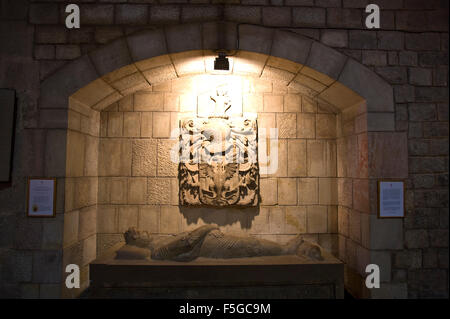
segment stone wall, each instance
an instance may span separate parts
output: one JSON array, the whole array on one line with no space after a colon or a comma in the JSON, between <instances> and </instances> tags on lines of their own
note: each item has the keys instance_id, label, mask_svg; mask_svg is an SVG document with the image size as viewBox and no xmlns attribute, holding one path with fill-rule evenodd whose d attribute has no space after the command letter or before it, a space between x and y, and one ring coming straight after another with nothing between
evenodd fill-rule
<instances>
[{"instance_id":1,"label":"stone wall","mask_svg":"<svg viewBox=\"0 0 450 319\"><path fill-rule=\"evenodd\" d=\"M278 170L272 173L262 163L260 185L261 205L257 208L191 208L178 206L178 165L170 160L170 149L179 141L170 138L172 130L178 128L178 119L198 114L202 110L210 108L209 97L216 85L223 85L223 77L211 75L181 78L160 84L149 90L139 91L120 100L101 112L99 159L98 224L98 254L123 238L122 233L130 227L135 227L153 234L174 234L192 229L206 223L217 223L223 231L255 236L284 243L300 232L337 255L337 200L336 165L336 115L324 106L284 86L270 81L236 76L226 81L234 86L232 102L246 114L257 113L259 129L278 128Z\"/></svg>"},{"instance_id":2,"label":"stone wall","mask_svg":"<svg viewBox=\"0 0 450 319\"><path fill-rule=\"evenodd\" d=\"M383 115L368 118L367 125L375 123L384 126L387 143L395 146L395 133L407 139L408 150L407 210L405 219L388 225L374 218L374 224L397 230L390 233L402 234L401 239L370 231L371 236L399 242L399 247L385 249L385 265L390 266L391 286L378 296L395 296L416 298L431 297L448 297L448 15L448 2L440 0L423 1L415 0L376 0L381 8L381 30L367 30L363 25L365 0L297 0L271 1L267 0L205 1L172 0L156 1L98 1L94 3L81 3L82 29L68 31L64 26L64 5L58 1L37 2L22 0L1 1L0 20L0 38L5 45L0 46L0 88L16 89L17 115L12 180L10 184L0 186L0 295L6 297L60 297L60 286L64 201L65 169L54 165L65 152L67 121L61 121L67 111L63 109L38 109L38 101L42 81L68 62L112 40L140 29L185 22L218 20L222 6L225 20L261 25L290 30L307 36L335 49L367 66L392 85L395 95L395 109L391 111L393 120L382 120ZM27 219L25 213L26 180L28 176L58 177L57 217L53 220ZM380 133L368 133L368 149L376 145ZM337 181L343 187L349 189L349 181Z\"/></svg>"},{"instance_id":3,"label":"stone wall","mask_svg":"<svg viewBox=\"0 0 450 319\"><path fill-rule=\"evenodd\" d=\"M99 139L100 113L72 102L68 114L68 120L66 160L65 168L66 172L65 185L65 200L63 236L62 246L63 250L63 271L68 264L79 264L81 288L85 289L89 284L89 263L96 258L97 208L98 184L98 157ZM76 296L76 290L63 289L62 293L63 297Z\"/></svg>"}]
</instances>

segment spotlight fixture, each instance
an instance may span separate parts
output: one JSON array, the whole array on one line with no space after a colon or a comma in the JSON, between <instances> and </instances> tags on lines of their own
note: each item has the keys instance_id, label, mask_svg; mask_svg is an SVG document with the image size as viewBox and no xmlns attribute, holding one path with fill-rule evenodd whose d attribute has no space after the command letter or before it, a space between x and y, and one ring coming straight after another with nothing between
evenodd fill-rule
<instances>
[{"instance_id":1,"label":"spotlight fixture","mask_svg":"<svg viewBox=\"0 0 450 319\"><path fill-rule=\"evenodd\" d=\"M222 51L219 51L218 53L218 57L215 58L214 65L214 70L224 70L228 71L229 69L229 61L227 57L226 58L226 53Z\"/></svg>"}]
</instances>

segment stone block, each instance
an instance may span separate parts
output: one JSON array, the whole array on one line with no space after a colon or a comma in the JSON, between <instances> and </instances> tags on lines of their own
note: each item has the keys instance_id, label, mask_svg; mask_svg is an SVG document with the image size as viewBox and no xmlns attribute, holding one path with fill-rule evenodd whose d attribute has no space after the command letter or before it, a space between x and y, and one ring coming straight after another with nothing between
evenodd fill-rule
<instances>
[{"instance_id":1,"label":"stone block","mask_svg":"<svg viewBox=\"0 0 450 319\"><path fill-rule=\"evenodd\" d=\"M386 79L389 83L396 84L403 84L407 82L407 71L405 67L393 66L388 66L384 67L377 67L376 69L376 73L378 73L382 78Z\"/></svg>"},{"instance_id":2,"label":"stone block","mask_svg":"<svg viewBox=\"0 0 450 319\"><path fill-rule=\"evenodd\" d=\"M281 95L264 95L264 112L283 112L283 96Z\"/></svg>"},{"instance_id":3,"label":"stone block","mask_svg":"<svg viewBox=\"0 0 450 319\"><path fill-rule=\"evenodd\" d=\"M394 88L395 101L398 103L413 102L415 101L415 91L414 86L408 85L395 85Z\"/></svg>"},{"instance_id":4,"label":"stone block","mask_svg":"<svg viewBox=\"0 0 450 319\"><path fill-rule=\"evenodd\" d=\"M178 206L161 206L160 221L160 232L164 234L178 234L181 230L181 215Z\"/></svg>"},{"instance_id":5,"label":"stone block","mask_svg":"<svg viewBox=\"0 0 450 319\"><path fill-rule=\"evenodd\" d=\"M32 282L37 283L59 283L61 279L62 273L62 252L59 250L50 250L48 251L35 251L33 254L33 278Z\"/></svg>"},{"instance_id":6,"label":"stone block","mask_svg":"<svg viewBox=\"0 0 450 319\"><path fill-rule=\"evenodd\" d=\"M123 115L123 136L126 137L140 137L141 133L140 121L141 113L133 112L124 112Z\"/></svg>"},{"instance_id":7,"label":"stone block","mask_svg":"<svg viewBox=\"0 0 450 319\"><path fill-rule=\"evenodd\" d=\"M178 25L170 26L165 29L166 38L168 50L169 53L174 53L193 50L197 50L202 47L201 38L202 29L201 31L201 25L197 24L184 24L182 25Z\"/></svg>"},{"instance_id":8,"label":"stone block","mask_svg":"<svg viewBox=\"0 0 450 319\"><path fill-rule=\"evenodd\" d=\"M169 81L173 79L178 78L177 77L174 66L171 64L167 65L164 65L152 68L152 69L144 71L143 74L144 76L150 84L154 87L158 84L161 83ZM146 64L145 62L144 65Z\"/></svg>"},{"instance_id":9,"label":"stone block","mask_svg":"<svg viewBox=\"0 0 450 319\"><path fill-rule=\"evenodd\" d=\"M378 219L377 216L372 214L370 217L370 239L371 249L403 249L403 221L399 219Z\"/></svg>"},{"instance_id":10,"label":"stone block","mask_svg":"<svg viewBox=\"0 0 450 319\"><path fill-rule=\"evenodd\" d=\"M51 26L46 26L42 25L44 26L37 26L36 29L36 42L39 43L65 43L67 40L67 30L66 28Z\"/></svg>"},{"instance_id":11,"label":"stone block","mask_svg":"<svg viewBox=\"0 0 450 319\"><path fill-rule=\"evenodd\" d=\"M262 178L264 179L260 179L260 188L261 204L264 205L276 205L278 201L277 190L277 179L275 178Z\"/></svg>"},{"instance_id":12,"label":"stone block","mask_svg":"<svg viewBox=\"0 0 450 319\"><path fill-rule=\"evenodd\" d=\"M147 200L147 178L145 177L134 177L128 179L128 201L127 199L128 204L146 204Z\"/></svg>"},{"instance_id":13,"label":"stone block","mask_svg":"<svg viewBox=\"0 0 450 319\"><path fill-rule=\"evenodd\" d=\"M178 112L180 108L179 109L180 102L180 98L178 94L175 94L167 93L165 94L164 95L164 111L169 111Z\"/></svg>"},{"instance_id":14,"label":"stone block","mask_svg":"<svg viewBox=\"0 0 450 319\"><path fill-rule=\"evenodd\" d=\"M306 206L289 206L285 208L286 219L285 224L285 232L289 234L299 234L306 233L307 229L306 216Z\"/></svg>"},{"instance_id":15,"label":"stone block","mask_svg":"<svg viewBox=\"0 0 450 319\"><path fill-rule=\"evenodd\" d=\"M117 207L112 205L98 205L97 212L97 232L101 234L102 233L118 233L118 218Z\"/></svg>"},{"instance_id":16,"label":"stone block","mask_svg":"<svg viewBox=\"0 0 450 319\"><path fill-rule=\"evenodd\" d=\"M61 60L71 60L77 58L81 56L81 51L80 46L76 45L56 45L56 59Z\"/></svg>"},{"instance_id":17,"label":"stone block","mask_svg":"<svg viewBox=\"0 0 450 319\"><path fill-rule=\"evenodd\" d=\"M301 205L305 205L318 204L318 194L319 190L318 183L318 179L316 178L299 178L298 181L298 204Z\"/></svg>"},{"instance_id":18,"label":"stone block","mask_svg":"<svg viewBox=\"0 0 450 319\"><path fill-rule=\"evenodd\" d=\"M250 226L249 232L252 234L256 234L269 233L269 207L266 207L260 206L259 210L257 215L252 215L253 218L250 221Z\"/></svg>"},{"instance_id":19,"label":"stone block","mask_svg":"<svg viewBox=\"0 0 450 319\"><path fill-rule=\"evenodd\" d=\"M398 178L405 178L408 176L407 153L407 140L406 133L389 133L368 133L368 146L370 162L369 169L369 176L373 177ZM397 160L391 160L395 158Z\"/></svg>"},{"instance_id":20,"label":"stone block","mask_svg":"<svg viewBox=\"0 0 450 319\"><path fill-rule=\"evenodd\" d=\"M110 198L109 202L112 204L126 204L127 202L127 188L128 186L126 177L114 177L109 179L109 185L110 193L109 198Z\"/></svg>"},{"instance_id":21,"label":"stone block","mask_svg":"<svg viewBox=\"0 0 450 319\"><path fill-rule=\"evenodd\" d=\"M106 27L100 27L100 26L95 28L95 32L94 37L96 42L103 44L107 43L122 36L123 36L123 31L121 27L112 27L108 26ZM89 52L96 48L94 47L90 48L89 48L88 52Z\"/></svg>"},{"instance_id":22,"label":"stone block","mask_svg":"<svg viewBox=\"0 0 450 319\"><path fill-rule=\"evenodd\" d=\"M318 113L320 114L316 114L316 137L319 138L335 138L336 136L336 116L333 114L322 114Z\"/></svg>"},{"instance_id":23,"label":"stone block","mask_svg":"<svg viewBox=\"0 0 450 319\"><path fill-rule=\"evenodd\" d=\"M379 31L381 32L377 32L378 38L378 48L384 50L400 50L400 51L404 49L404 33L400 32L392 31Z\"/></svg>"},{"instance_id":24,"label":"stone block","mask_svg":"<svg viewBox=\"0 0 450 319\"><path fill-rule=\"evenodd\" d=\"M353 199L353 192L352 179L348 178L339 178L338 181L338 204L344 206L348 207L352 207Z\"/></svg>"},{"instance_id":25,"label":"stone block","mask_svg":"<svg viewBox=\"0 0 450 319\"><path fill-rule=\"evenodd\" d=\"M84 239L90 236L95 234L97 230L97 211L96 206L91 206L81 209L79 212L79 223L78 232L79 230L78 239L80 240Z\"/></svg>"},{"instance_id":26,"label":"stone block","mask_svg":"<svg viewBox=\"0 0 450 319\"><path fill-rule=\"evenodd\" d=\"M347 59L347 57L340 53L319 43L316 42L312 45L310 54L306 62L306 66L314 70L324 74L329 77L333 79L337 79L342 70ZM315 79L322 82L320 77ZM328 82L323 84L329 84Z\"/></svg>"},{"instance_id":27,"label":"stone block","mask_svg":"<svg viewBox=\"0 0 450 319\"><path fill-rule=\"evenodd\" d=\"M157 148L157 141L150 139L142 139L140 140L134 140L132 147L132 176L156 176Z\"/></svg>"},{"instance_id":28,"label":"stone block","mask_svg":"<svg viewBox=\"0 0 450 319\"><path fill-rule=\"evenodd\" d=\"M262 112L263 110L263 95L259 94L245 94L243 97L243 112L246 113L255 113Z\"/></svg>"},{"instance_id":29,"label":"stone block","mask_svg":"<svg viewBox=\"0 0 450 319\"><path fill-rule=\"evenodd\" d=\"M148 233L152 233L154 234L159 233L160 229L159 227L160 223L160 206L156 205L151 205L149 206L140 206L139 210L138 229L143 231L147 231Z\"/></svg>"},{"instance_id":30,"label":"stone block","mask_svg":"<svg viewBox=\"0 0 450 319\"><path fill-rule=\"evenodd\" d=\"M353 241L357 243L361 243L361 214L358 212L354 210L350 210L349 219L349 236Z\"/></svg>"},{"instance_id":31,"label":"stone block","mask_svg":"<svg viewBox=\"0 0 450 319\"><path fill-rule=\"evenodd\" d=\"M276 115L277 119L277 123L278 133L279 138L296 138L296 130L297 132L296 123L297 125L296 113L280 113Z\"/></svg>"},{"instance_id":32,"label":"stone block","mask_svg":"<svg viewBox=\"0 0 450 319\"><path fill-rule=\"evenodd\" d=\"M290 8L274 7L263 7L262 12L262 17L263 25L271 26L273 27L290 26L291 24L291 12Z\"/></svg>"},{"instance_id":33,"label":"stone block","mask_svg":"<svg viewBox=\"0 0 450 319\"><path fill-rule=\"evenodd\" d=\"M123 233L129 229L130 227L134 227L137 228L138 224L138 210L139 210L138 206L119 206L118 209L118 229L119 233Z\"/></svg>"},{"instance_id":34,"label":"stone block","mask_svg":"<svg viewBox=\"0 0 450 319\"><path fill-rule=\"evenodd\" d=\"M285 213L285 208L283 207L270 207L269 210L269 230L270 234L281 234L285 233L285 224L286 220Z\"/></svg>"},{"instance_id":35,"label":"stone block","mask_svg":"<svg viewBox=\"0 0 450 319\"><path fill-rule=\"evenodd\" d=\"M331 233L338 233L338 213L337 206L329 206L327 207L328 219L328 232Z\"/></svg>"},{"instance_id":36,"label":"stone block","mask_svg":"<svg viewBox=\"0 0 450 319\"><path fill-rule=\"evenodd\" d=\"M327 231L327 207L325 206L307 206L306 210L307 222L307 232L310 233L326 233Z\"/></svg>"},{"instance_id":37,"label":"stone block","mask_svg":"<svg viewBox=\"0 0 450 319\"><path fill-rule=\"evenodd\" d=\"M105 75L120 68L132 63L132 61L128 49L127 43L125 39L120 39L112 42L88 54L89 55L94 64L96 69L101 76Z\"/></svg>"},{"instance_id":38,"label":"stone block","mask_svg":"<svg viewBox=\"0 0 450 319\"><path fill-rule=\"evenodd\" d=\"M418 63L418 56L417 52L411 51L402 51L400 52L399 53L399 65L408 66L416 66Z\"/></svg>"},{"instance_id":39,"label":"stone block","mask_svg":"<svg viewBox=\"0 0 450 319\"><path fill-rule=\"evenodd\" d=\"M167 176L165 177L171 176L173 177L178 176L178 154L177 150L173 151L173 148L178 146L178 140L160 139L158 142L158 162L157 175L160 176ZM174 158L171 157L174 156Z\"/></svg>"},{"instance_id":40,"label":"stone block","mask_svg":"<svg viewBox=\"0 0 450 319\"><path fill-rule=\"evenodd\" d=\"M409 83L413 85L426 86L431 86L433 81L432 73L432 69L414 67L413 68L409 68Z\"/></svg>"},{"instance_id":41,"label":"stone block","mask_svg":"<svg viewBox=\"0 0 450 319\"><path fill-rule=\"evenodd\" d=\"M88 4L80 7L80 20L81 18L80 25L112 25L114 18L114 6L107 4Z\"/></svg>"},{"instance_id":42,"label":"stone block","mask_svg":"<svg viewBox=\"0 0 450 319\"><path fill-rule=\"evenodd\" d=\"M134 4L130 5L125 4L121 5L115 5L115 24L135 25L146 24L148 16L148 7L145 5L138 5Z\"/></svg>"},{"instance_id":43,"label":"stone block","mask_svg":"<svg viewBox=\"0 0 450 319\"><path fill-rule=\"evenodd\" d=\"M302 104L301 95L297 94L288 94L284 96L284 112L301 112Z\"/></svg>"},{"instance_id":44,"label":"stone block","mask_svg":"<svg viewBox=\"0 0 450 319\"><path fill-rule=\"evenodd\" d=\"M85 266L89 264L91 262L96 258L96 250L97 246L96 244L97 240L96 238L96 234L95 234L83 240L83 250L82 265Z\"/></svg>"},{"instance_id":45,"label":"stone block","mask_svg":"<svg viewBox=\"0 0 450 319\"><path fill-rule=\"evenodd\" d=\"M369 180L363 179L353 179L353 208L356 209L361 212L366 213L370 213L370 208L369 204L370 202L369 195L370 197L369 184Z\"/></svg>"},{"instance_id":46,"label":"stone block","mask_svg":"<svg viewBox=\"0 0 450 319\"><path fill-rule=\"evenodd\" d=\"M394 111L393 94L392 87L369 69L359 64L355 61L349 60L342 72L339 78L340 82L366 99L368 111L380 111L390 112ZM369 87L365 83L372 83Z\"/></svg>"},{"instance_id":47,"label":"stone block","mask_svg":"<svg viewBox=\"0 0 450 319\"><path fill-rule=\"evenodd\" d=\"M281 58L297 63L301 64L305 64L311 47L312 41L306 37L290 32L278 30L274 34L273 42L272 46L271 55L277 57ZM286 48L291 48L287 51Z\"/></svg>"},{"instance_id":48,"label":"stone block","mask_svg":"<svg viewBox=\"0 0 450 319\"><path fill-rule=\"evenodd\" d=\"M317 103L316 101L305 96L302 96L302 112L305 113L316 113L317 111Z\"/></svg>"},{"instance_id":49,"label":"stone block","mask_svg":"<svg viewBox=\"0 0 450 319\"><path fill-rule=\"evenodd\" d=\"M336 143L331 140L307 140L307 175L310 176L327 177L336 176Z\"/></svg>"},{"instance_id":50,"label":"stone block","mask_svg":"<svg viewBox=\"0 0 450 319\"><path fill-rule=\"evenodd\" d=\"M337 194L337 179L335 178L319 178L319 204L324 205L337 205L338 201Z\"/></svg>"},{"instance_id":51,"label":"stone block","mask_svg":"<svg viewBox=\"0 0 450 319\"><path fill-rule=\"evenodd\" d=\"M123 126L124 122L123 117L123 112L108 112L108 126L107 133L108 137L122 137L123 135Z\"/></svg>"},{"instance_id":52,"label":"stone block","mask_svg":"<svg viewBox=\"0 0 450 319\"><path fill-rule=\"evenodd\" d=\"M265 54L270 54L272 39L273 41L273 30L266 28L258 26L250 25L242 25L238 28L239 36L239 48L237 49L248 51L260 53Z\"/></svg>"},{"instance_id":53,"label":"stone block","mask_svg":"<svg viewBox=\"0 0 450 319\"><path fill-rule=\"evenodd\" d=\"M230 21L234 21L242 23L257 24L261 23L262 15L262 11L261 7L257 6L249 6L231 5L227 5L224 9L224 15L226 20Z\"/></svg>"},{"instance_id":54,"label":"stone block","mask_svg":"<svg viewBox=\"0 0 450 319\"><path fill-rule=\"evenodd\" d=\"M98 74L87 56L75 60L65 65L46 79L41 84L41 92L39 100L39 106L42 108L60 108L64 109L67 108L68 97L81 88L98 78ZM72 76L68 78L67 74L71 74Z\"/></svg>"},{"instance_id":55,"label":"stone block","mask_svg":"<svg viewBox=\"0 0 450 319\"><path fill-rule=\"evenodd\" d=\"M158 93L148 92L142 91L144 92L139 92L135 94L134 110L137 111L161 111L163 110L164 100L164 96L162 93Z\"/></svg>"},{"instance_id":56,"label":"stone block","mask_svg":"<svg viewBox=\"0 0 450 319\"><path fill-rule=\"evenodd\" d=\"M279 178L278 181L278 204L281 205L296 205L297 203L297 180L294 178Z\"/></svg>"},{"instance_id":57,"label":"stone block","mask_svg":"<svg viewBox=\"0 0 450 319\"><path fill-rule=\"evenodd\" d=\"M263 54L245 51L239 51L233 60L234 64L233 69L233 74L237 74L237 75L258 77L261 75L267 59L267 55ZM252 89L254 88L256 93L262 93L262 88L264 88L266 92L271 92L272 88L272 84L266 83L265 84L266 80L254 80L254 85Z\"/></svg>"},{"instance_id":58,"label":"stone block","mask_svg":"<svg viewBox=\"0 0 450 319\"><path fill-rule=\"evenodd\" d=\"M371 292L371 298L376 299L407 299L408 297L408 287L406 283L383 283L385 284L381 284L379 289L373 290Z\"/></svg>"},{"instance_id":59,"label":"stone block","mask_svg":"<svg viewBox=\"0 0 450 319\"><path fill-rule=\"evenodd\" d=\"M408 249L410 250L406 250L400 251L395 253L395 257L393 263L396 268L417 269L422 267L422 254L421 250L418 249L414 250Z\"/></svg>"},{"instance_id":60,"label":"stone block","mask_svg":"<svg viewBox=\"0 0 450 319\"><path fill-rule=\"evenodd\" d=\"M183 8L181 12L181 23L187 23L205 21L213 21L218 19L220 14L217 6L206 5L201 6L194 6L190 7L188 6Z\"/></svg>"},{"instance_id":61,"label":"stone block","mask_svg":"<svg viewBox=\"0 0 450 319\"><path fill-rule=\"evenodd\" d=\"M328 46L333 47L344 48L348 46L348 32L345 30L341 30L327 29L321 31L321 36L320 41L324 44Z\"/></svg>"},{"instance_id":62,"label":"stone block","mask_svg":"<svg viewBox=\"0 0 450 319\"><path fill-rule=\"evenodd\" d=\"M34 57L39 60L50 60L55 58L55 46L53 45L36 45L34 49Z\"/></svg>"},{"instance_id":63,"label":"stone block","mask_svg":"<svg viewBox=\"0 0 450 319\"><path fill-rule=\"evenodd\" d=\"M435 33L406 33L405 36L405 47L407 50L418 51L440 51L440 43L439 34Z\"/></svg>"},{"instance_id":64,"label":"stone block","mask_svg":"<svg viewBox=\"0 0 450 319\"><path fill-rule=\"evenodd\" d=\"M161 24L170 24L179 22L181 8L175 5L166 5L162 6L153 6L150 11L149 19L150 23Z\"/></svg>"},{"instance_id":65,"label":"stone block","mask_svg":"<svg viewBox=\"0 0 450 319\"><path fill-rule=\"evenodd\" d=\"M386 66L387 64L387 57L386 52L382 51L379 51L372 50L368 51L363 51L362 54L362 62L364 65L371 66Z\"/></svg>"},{"instance_id":66,"label":"stone block","mask_svg":"<svg viewBox=\"0 0 450 319\"><path fill-rule=\"evenodd\" d=\"M324 27L326 23L326 10L323 8L313 8L304 7L300 8L293 8L293 25L303 27Z\"/></svg>"},{"instance_id":67,"label":"stone block","mask_svg":"<svg viewBox=\"0 0 450 319\"><path fill-rule=\"evenodd\" d=\"M289 159L288 168L288 177L301 177L307 175L307 168L306 161L307 163L306 157L307 159L306 152L306 141L297 139L295 140L288 140L288 154L287 158Z\"/></svg>"},{"instance_id":68,"label":"stone block","mask_svg":"<svg viewBox=\"0 0 450 319\"><path fill-rule=\"evenodd\" d=\"M68 130L67 133L67 146L66 169L66 173L68 177L83 176L84 174L85 140L85 136L77 132L72 131ZM61 165L61 159L63 162L65 161L60 158L56 160L60 163L58 164ZM51 155L49 153L49 157L53 157L59 153ZM64 138L63 136L59 138ZM54 150L50 150L54 152Z\"/></svg>"},{"instance_id":69,"label":"stone block","mask_svg":"<svg viewBox=\"0 0 450 319\"><path fill-rule=\"evenodd\" d=\"M148 193L147 204L169 204L171 198L170 194L171 188L171 180L167 178L148 178L148 183L147 190L148 188Z\"/></svg>"},{"instance_id":70,"label":"stone block","mask_svg":"<svg viewBox=\"0 0 450 319\"><path fill-rule=\"evenodd\" d=\"M367 113L367 129L369 132L372 131L394 131L395 129L395 113Z\"/></svg>"},{"instance_id":71,"label":"stone block","mask_svg":"<svg viewBox=\"0 0 450 319\"><path fill-rule=\"evenodd\" d=\"M349 226L350 210L347 208L342 206L338 206L338 230L339 234L341 234L347 237L349 236Z\"/></svg>"},{"instance_id":72,"label":"stone block","mask_svg":"<svg viewBox=\"0 0 450 319\"><path fill-rule=\"evenodd\" d=\"M153 122L152 126L153 130L153 137L156 138L169 138L170 136L170 113L166 112L154 112L153 115Z\"/></svg>"},{"instance_id":73,"label":"stone block","mask_svg":"<svg viewBox=\"0 0 450 319\"><path fill-rule=\"evenodd\" d=\"M350 32L349 30L349 47L352 49L377 49L377 34L370 31L351 30Z\"/></svg>"},{"instance_id":74,"label":"stone block","mask_svg":"<svg viewBox=\"0 0 450 319\"><path fill-rule=\"evenodd\" d=\"M131 176L132 153L132 144L130 140L124 139L100 139L99 150L99 176Z\"/></svg>"},{"instance_id":75,"label":"stone block","mask_svg":"<svg viewBox=\"0 0 450 319\"><path fill-rule=\"evenodd\" d=\"M151 112L141 112L141 127L140 136L143 137L152 137L153 133L153 113Z\"/></svg>"},{"instance_id":76,"label":"stone block","mask_svg":"<svg viewBox=\"0 0 450 319\"><path fill-rule=\"evenodd\" d=\"M68 142L68 136L65 130L48 130L46 138L45 165L45 172L46 176L59 177L66 175L66 146ZM75 170L69 173L80 173L80 175L83 175L80 170L80 167L77 165ZM82 148L84 145L84 141L80 141L80 143L76 145L73 145L73 147L78 149L78 147ZM84 150L78 154L78 160L83 161ZM73 155L69 147L68 153L67 155L69 160L74 160L74 157L68 157ZM80 139L74 138L78 141ZM71 135L71 141L72 139L72 133ZM70 167L73 168L72 164Z\"/></svg>"}]
</instances>

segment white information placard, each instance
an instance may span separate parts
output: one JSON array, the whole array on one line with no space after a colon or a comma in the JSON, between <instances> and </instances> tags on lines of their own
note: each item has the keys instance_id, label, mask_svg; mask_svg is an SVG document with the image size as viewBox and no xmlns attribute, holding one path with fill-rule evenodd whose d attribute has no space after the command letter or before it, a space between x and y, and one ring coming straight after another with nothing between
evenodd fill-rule
<instances>
[{"instance_id":1,"label":"white information placard","mask_svg":"<svg viewBox=\"0 0 450 319\"><path fill-rule=\"evenodd\" d=\"M31 217L53 217L55 214L55 200L56 180L52 178L53 179L31 179L31 177L28 181L28 188L27 211L27 215Z\"/></svg>"},{"instance_id":2,"label":"white information placard","mask_svg":"<svg viewBox=\"0 0 450 319\"><path fill-rule=\"evenodd\" d=\"M404 183L401 181L378 181L378 216L381 218L400 218L404 217Z\"/></svg>"}]
</instances>

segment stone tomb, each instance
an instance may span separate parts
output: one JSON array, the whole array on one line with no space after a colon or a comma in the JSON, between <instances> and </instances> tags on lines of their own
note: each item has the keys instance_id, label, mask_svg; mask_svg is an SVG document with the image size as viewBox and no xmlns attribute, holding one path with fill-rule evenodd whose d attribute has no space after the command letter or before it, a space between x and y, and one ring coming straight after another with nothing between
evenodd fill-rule
<instances>
[{"instance_id":1,"label":"stone tomb","mask_svg":"<svg viewBox=\"0 0 450 319\"><path fill-rule=\"evenodd\" d=\"M322 252L323 260L318 261L302 256L289 255L223 259L209 258L198 258L189 262L181 262L149 259L141 260L121 260L115 259L116 251L122 245L118 245L103 256L90 264L91 287L87 297L94 298L211 298L222 299L245 298L289 299L312 298L343 298L344 292L344 264L326 251Z\"/></svg>"}]
</instances>

